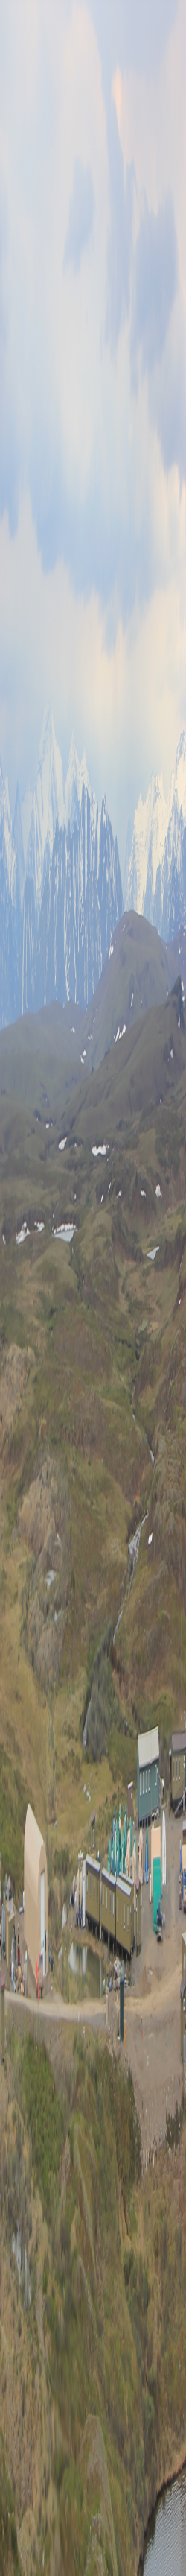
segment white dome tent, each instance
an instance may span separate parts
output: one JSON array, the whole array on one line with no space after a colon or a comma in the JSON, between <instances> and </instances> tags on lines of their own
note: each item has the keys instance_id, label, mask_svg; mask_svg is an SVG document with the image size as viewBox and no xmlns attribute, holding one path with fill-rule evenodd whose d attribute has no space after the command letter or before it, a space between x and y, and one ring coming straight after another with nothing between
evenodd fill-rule
<instances>
[{"instance_id":1,"label":"white dome tent","mask_svg":"<svg viewBox=\"0 0 186 2576\"><path fill-rule=\"evenodd\" d=\"M39 1957L42 1961L42 1974L44 1978L47 1973L48 1961L48 1900L47 1863L45 1845L35 1817L30 1805L28 1804L26 1817L24 1843L24 1923L25 1943L35 1978Z\"/></svg>"}]
</instances>

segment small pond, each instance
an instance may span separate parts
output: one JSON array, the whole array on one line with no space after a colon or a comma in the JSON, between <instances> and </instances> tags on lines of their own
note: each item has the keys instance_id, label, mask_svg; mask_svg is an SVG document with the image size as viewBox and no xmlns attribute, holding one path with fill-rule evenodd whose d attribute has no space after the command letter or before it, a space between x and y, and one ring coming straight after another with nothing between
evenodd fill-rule
<instances>
[{"instance_id":1,"label":"small pond","mask_svg":"<svg viewBox=\"0 0 186 2576\"><path fill-rule=\"evenodd\" d=\"M175 2480L171 2487L166 2490L161 2498L151 2525L146 2545L143 2564L143 2576L176 2576L185 2576L186 2564L186 2471L184 2470L179 2478Z\"/></svg>"},{"instance_id":2,"label":"small pond","mask_svg":"<svg viewBox=\"0 0 186 2576\"><path fill-rule=\"evenodd\" d=\"M69 1966L71 1970L77 1977L79 1985L85 1977L91 1996L99 1999L102 1997L104 1989L104 1972L103 1963L100 1950L94 1952L86 1941L81 1947L75 1937L74 1937L71 1943L69 1954Z\"/></svg>"}]
</instances>

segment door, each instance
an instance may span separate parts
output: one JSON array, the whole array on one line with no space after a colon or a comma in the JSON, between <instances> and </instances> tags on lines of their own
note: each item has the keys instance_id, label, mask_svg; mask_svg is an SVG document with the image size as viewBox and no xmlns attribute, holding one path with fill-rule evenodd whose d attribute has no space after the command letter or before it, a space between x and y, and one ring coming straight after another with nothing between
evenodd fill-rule
<instances>
[{"instance_id":1,"label":"door","mask_svg":"<svg viewBox=\"0 0 186 2576\"><path fill-rule=\"evenodd\" d=\"M43 1869L41 1876L41 1942L40 1944L43 1970L43 1977L45 1972L45 1874Z\"/></svg>"}]
</instances>

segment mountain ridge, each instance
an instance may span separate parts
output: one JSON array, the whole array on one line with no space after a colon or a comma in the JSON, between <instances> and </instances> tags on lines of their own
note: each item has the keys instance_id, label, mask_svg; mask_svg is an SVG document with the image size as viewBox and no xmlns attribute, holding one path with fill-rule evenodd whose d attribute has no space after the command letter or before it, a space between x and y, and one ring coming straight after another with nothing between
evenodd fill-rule
<instances>
[{"instance_id":1,"label":"mountain ridge","mask_svg":"<svg viewBox=\"0 0 186 2576\"><path fill-rule=\"evenodd\" d=\"M80 762L72 734L66 781L64 788L62 756L57 745L51 708L46 708L41 732L36 783L32 798L29 788L21 804L17 785L13 825L8 786L0 773L0 1022L3 1027L20 1012L37 1009L56 995L64 1003L70 996L85 1008L91 999L102 970L113 929L122 912L122 887L118 849L108 814L105 795L99 812L96 796L90 785L85 751Z\"/></svg>"},{"instance_id":2,"label":"mountain ridge","mask_svg":"<svg viewBox=\"0 0 186 2576\"><path fill-rule=\"evenodd\" d=\"M145 801L140 795L135 813L130 854L128 854L128 835L127 840L124 879L124 899L127 910L131 908L144 915L166 941L176 935L180 921L186 919L186 731L184 727L179 737L176 754L175 767L172 771L169 792L166 801L162 776L151 779Z\"/></svg>"}]
</instances>

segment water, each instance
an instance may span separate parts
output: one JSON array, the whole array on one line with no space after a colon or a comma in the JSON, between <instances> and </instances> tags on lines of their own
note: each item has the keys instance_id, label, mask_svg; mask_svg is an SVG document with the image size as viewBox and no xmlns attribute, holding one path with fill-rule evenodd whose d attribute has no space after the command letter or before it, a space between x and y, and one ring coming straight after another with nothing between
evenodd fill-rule
<instances>
[{"instance_id":1,"label":"water","mask_svg":"<svg viewBox=\"0 0 186 2576\"><path fill-rule=\"evenodd\" d=\"M86 1978L91 1996L100 1999L103 1994L104 1978L104 1974L103 1963L100 1952L93 1952L86 1942L81 1947L75 1937L71 1943L69 1955L69 1966L73 1974L77 1975L79 1983Z\"/></svg>"},{"instance_id":2,"label":"water","mask_svg":"<svg viewBox=\"0 0 186 2576\"><path fill-rule=\"evenodd\" d=\"M156 2515L153 2519L149 2537L146 2545L143 2566L144 2576L176 2576L185 2576L186 2562L186 2470L182 2474L164 2494L158 2505Z\"/></svg>"}]
</instances>

